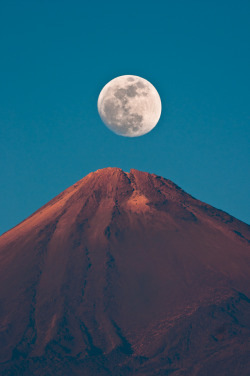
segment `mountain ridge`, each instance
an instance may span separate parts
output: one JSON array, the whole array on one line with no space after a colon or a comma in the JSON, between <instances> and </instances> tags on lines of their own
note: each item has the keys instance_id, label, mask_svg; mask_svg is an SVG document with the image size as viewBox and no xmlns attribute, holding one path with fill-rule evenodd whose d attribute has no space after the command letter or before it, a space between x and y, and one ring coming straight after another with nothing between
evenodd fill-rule
<instances>
[{"instance_id":1,"label":"mountain ridge","mask_svg":"<svg viewBox=\"0 0 250 376\"><path fill-rule=\"evenodd\" d=\"M61 198L67 192L72 190L77 187L88 178L93 176L93 174L102 175L108 175L108 172L114 173L116 171L126 175L129 180L129 175L135 171L149 176L153 176L157 179L161 179L169 183L178 190L186 194L186 195L200 203L204 204L208 208L212 208L219 212L220 212L239 222L243 223L248 226L248 224L241 220L231 215L225 211L221 209L216 208L209 204L207 204L191 195L170 180L162 177L156 174L145 172L140 171L135 169L130 169L130 172L124 172L121 168L115 167L108 167L100 169L93 172L88 173L87 175L60 193L36 210L26 218L12 228L0 235L4 235L18 226L27 220L32 217L38 212L52 204L57 200Z\"/></svg>"},{"instance_id":2,"label":"mountain ridge","mask_svg":"<svg viewBox=\"0 0 250 376\"><path fill-rule=\"evenodd\" d=\"M0 237L0 296L2 301L0 316L2 324L0 328L0 343L4 349L0 357L0 369L6 375L21 367L26 375L64 374L61 365L77 376L84 370L86 374L153 375L169 374L178 375L205 375L206 368L216 375L226 371L220 359L228 359L231 347L238 353L248 372L250 367L245 354L249 339L250 283L249 226L222 211L195 199L172 182L159 176L132 169L128 174L117 168L106 168L89 174L54 198L18 225ZM234 369L232 376L237 374L239 365L237 359L232 360ZM212 361L207 349L217 355Z\"/></svg>"}]
</instances>

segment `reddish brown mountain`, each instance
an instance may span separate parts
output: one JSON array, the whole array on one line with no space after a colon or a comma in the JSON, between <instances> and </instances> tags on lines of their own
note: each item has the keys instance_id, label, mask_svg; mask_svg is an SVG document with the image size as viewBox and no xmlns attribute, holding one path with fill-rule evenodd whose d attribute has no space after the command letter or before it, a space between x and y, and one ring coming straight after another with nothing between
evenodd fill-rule
<instances>
[{"instance_id":1,"label":"reddish brown mountain","mask_svg":"<svg viewBox=\"0 0 250 376\"><path fill-rule=\"evenodd\" d=\"M150 375L245 376L250 374L250 272L249 227L231 216L193 198L170 181L158 176L134 170L128 174L117 168L107 168L90 174L55 198L23 222L0 237L0 375L116 375Z\"/></svg>"}]
</instances>

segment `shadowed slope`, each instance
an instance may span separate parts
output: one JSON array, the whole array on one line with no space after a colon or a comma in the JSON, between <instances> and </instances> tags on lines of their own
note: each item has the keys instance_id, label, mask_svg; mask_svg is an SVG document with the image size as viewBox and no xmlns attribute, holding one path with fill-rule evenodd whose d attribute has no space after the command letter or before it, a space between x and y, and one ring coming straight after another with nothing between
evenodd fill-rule
<instances>
[{"instance_id":1,"label":"shadowed slope","mask_svg":"<svg viewBox=\"0 0 250 376\"><path fill-rule=\"evenodd\" d=\"M193 198L170 181L158 176L134 170L128 174L117 168L107 168L90 174L55 198L13 229L0 237L0 318L1 369L3 374L24 374L45 375L49 374L120 375L226 375L230 366L230 375L248 375L250 370L248 360L250 325L250 276L249 227L231 216Z\"/></svg>"}]
</instances>

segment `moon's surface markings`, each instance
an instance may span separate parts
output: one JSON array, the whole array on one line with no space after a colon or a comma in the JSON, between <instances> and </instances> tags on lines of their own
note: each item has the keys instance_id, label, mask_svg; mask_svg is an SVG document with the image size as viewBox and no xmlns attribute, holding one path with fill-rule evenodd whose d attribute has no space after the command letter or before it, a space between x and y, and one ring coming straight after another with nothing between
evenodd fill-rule
<instances>
[{"instance_id":1,"label":"moon's surface markings","mask_svg":"<svg viewBox=\"0 0 250 376\"><path fill-rule=\"evenodd\" d=\"M131 75L124 75L111 80L102 90L98 99L98 110L101 118L108 128L119 135L130 137L135 137L143 135L149 132L155 127L159 120L161 113L161 101L158 92L150 82L140 77Z\"/></svg>"}]
</instances>

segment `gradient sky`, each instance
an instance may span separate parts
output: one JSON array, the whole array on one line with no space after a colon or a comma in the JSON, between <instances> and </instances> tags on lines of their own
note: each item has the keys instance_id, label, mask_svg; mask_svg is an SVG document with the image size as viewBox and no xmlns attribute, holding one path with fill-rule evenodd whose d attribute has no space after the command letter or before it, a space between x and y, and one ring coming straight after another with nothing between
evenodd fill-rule
<instances>
[{"instance_id":1,"label":"gradient sky","mask_svg":"<svg viewBox=\"0 0 250 376\"><path fill-rule=\"evenodd\" d=\"M119 167L126 171L132 168L159 174L173 181L195 197L227 212L246 222L250 223L249 204L249 183L250 63L250 0L158 1L79 1L47 0L17 1L7 0L0 3L0 44L1 48L0 69L0 166L1 175L0 196L1 217L0 222L0 233L8 230L55 196L90 172L105 167ZM100 120L97 110L97 99L102 88L110 79L123 74L138 75L150 81L157 89L161 97L163 109L161 120L152 132L142 137L132 139L117 136L109 131Z\"/></svg>"}]
</instances>

